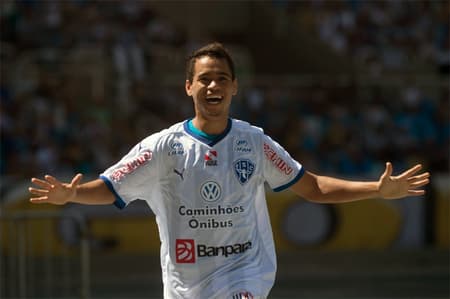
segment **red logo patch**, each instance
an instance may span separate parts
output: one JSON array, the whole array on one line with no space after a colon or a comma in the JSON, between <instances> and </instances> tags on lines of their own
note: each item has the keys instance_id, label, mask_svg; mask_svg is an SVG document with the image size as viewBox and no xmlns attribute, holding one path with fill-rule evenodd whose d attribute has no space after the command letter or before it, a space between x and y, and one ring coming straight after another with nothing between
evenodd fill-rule
<instances>
[{"instance_id":1,"label":"red logo patch","mask_svg":"<svg viewBox=\"0 0 450 299\"><path fill-rule=\"evenodd\" d=\"M206 167L207 166L217 166L217 159L218 155L217 151L213 150L208 150L210 151L207 151L204 157Z\"/></svg>"},{"instance_id":2,"label":"red logo patch","mask_svg":"<svg viewBox=\"0 0 450 299\"><path fill-rule=\"evenodd\" d=\"M176 262L179 263L195 263L195 256L196 258L195 249L195 243L193 239L176 239L176 243L175 247L176 251Z\"/></svg>"},{"instance_id":3,"label":"red logo patch","mask_svg":"<svg viewBox=\"0 0 450 299\"><path fill-rule=\"evenodd\" d=\"M217 158L217 151L213 150L209 150L205 155L204 157L205 161L209 161L213 160Z\"/></svg>"}]
</instances>

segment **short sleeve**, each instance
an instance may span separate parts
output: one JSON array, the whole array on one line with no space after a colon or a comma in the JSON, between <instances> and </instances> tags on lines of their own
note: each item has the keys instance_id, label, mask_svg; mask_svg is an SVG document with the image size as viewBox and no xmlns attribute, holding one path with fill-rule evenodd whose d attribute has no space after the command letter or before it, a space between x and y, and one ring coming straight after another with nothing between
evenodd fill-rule
<instances>
[{"instance_id":1,"label":"short sleeve","mask_svg":"<svg viewBox=\"0 0 450 299\"><path fill-rule=\"evenodd\" d=\"M291 157L285 149L265 134L262 141L263 161L263 174L264 178L272 189L276 192L284 190L296 183L304 174L304 169L302 165Z\"/></svg>"},{"instance_id":2,"label":"short sleeve","mask_svg":"<svg viewBox=\"0 0 450 299\"><path fill-rule=\"evenodd\" d=\"M150 138L138 144L129 151L120 161L103 172L100 177L114 195L116 199L114 203L118 208L123 208L134 200L141 199L147 200L158 184L159 180L159 174L158 151L156 142Z\"/></svg>"}]
</instances>

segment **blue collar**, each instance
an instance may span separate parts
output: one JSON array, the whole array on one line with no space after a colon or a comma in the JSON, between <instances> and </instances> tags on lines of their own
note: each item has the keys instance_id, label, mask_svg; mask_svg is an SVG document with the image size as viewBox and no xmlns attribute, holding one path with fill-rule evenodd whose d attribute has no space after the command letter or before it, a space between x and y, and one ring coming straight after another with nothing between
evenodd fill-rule
<instances>
[{"instance_id":1,"label":"blue collar","mask_svg":"<svg viewBox=\"0 0 450 299\"><path fill-rule=\"evenodd\" d=\"M195 138L200 141L211 146L215 145L216 144L220 141L230 132L232 125L232 120L228 118L228 123L226 129L220 134L214 135L216 134L208 134L200 130L193 125L192 119L190 119L184 122L184 128L187 133Z\"/></svg>"}]
</instances>

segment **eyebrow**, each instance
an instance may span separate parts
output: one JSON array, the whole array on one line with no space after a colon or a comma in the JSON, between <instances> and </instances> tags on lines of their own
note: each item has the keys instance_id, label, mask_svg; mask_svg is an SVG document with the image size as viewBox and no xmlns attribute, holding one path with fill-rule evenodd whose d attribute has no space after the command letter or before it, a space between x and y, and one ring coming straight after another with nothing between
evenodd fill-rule
<instances>
[{"instance_id":1,"label":"eyebrow","mask_svg":"<svg viewBox=\"0 0 450 299\"><path fill-rule=\"evenodd\" d=\"M209 71L208 72L200 73L196 76L201 77L207 76L211 74L216 74L220 76L226 76L230 78L232 78L232 75L226 72L220 71L221 72Z\"/></svg>"}]
</instances>

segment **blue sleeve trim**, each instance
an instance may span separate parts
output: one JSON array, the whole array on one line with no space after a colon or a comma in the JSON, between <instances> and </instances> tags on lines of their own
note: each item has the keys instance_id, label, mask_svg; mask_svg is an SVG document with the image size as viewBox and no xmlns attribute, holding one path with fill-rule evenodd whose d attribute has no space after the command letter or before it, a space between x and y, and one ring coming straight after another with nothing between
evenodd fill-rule
<instances>
[{"instance_id":1,"label":"blue sleeve trim","mask_svg":"<svg viewBox=\"0 0 450 299\"><path fill-rule=\"evenodd\" d=\"M105 176L101 175L100 178L101 179L102 179L108 188L113 194L115 198L114 204L117 208L122 209L126 206L126 202L121 198L115 190L110 180Z\"/></svg>"},{"instance_id":2,"label":"blue sleeve trim","mask_svg":"<svg viewBox=\"0 0 450 299\"><path fill-rule=\"evenodd\" d=\"M279 187L273 189L274 192L279 192L284 190L290 187L296 183L296 182L300 180L300 179L304 174L305 171L303 167L302 167L299 172L293 180L292 180L288 183Z\"/></svg>"}]
</instances>

